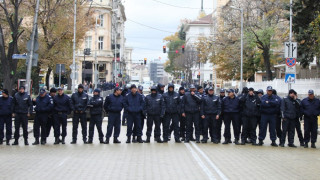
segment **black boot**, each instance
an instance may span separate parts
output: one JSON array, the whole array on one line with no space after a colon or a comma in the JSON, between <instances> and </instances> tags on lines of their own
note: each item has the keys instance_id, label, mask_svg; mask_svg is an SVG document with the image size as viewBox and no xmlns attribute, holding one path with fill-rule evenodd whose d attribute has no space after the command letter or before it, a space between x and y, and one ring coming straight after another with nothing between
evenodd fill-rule
<instances>
[{"instance_id":1,"label":"black boot","mask_svg":"<svg viewBox=\"0 0 320 180\"><path fill-rule=\"evenodd\" d=\"M75 139L74 138L70 144L76 144L77 142L76 141L78 140Z\"/></svg>"},{"instance_id":2,"label":"black boot","mask_svg":"<svg viewBox=\"0 0 320 180\"><path fill-rule=\"evenodd\" d=\"M278 144L277 146L276 141L272 141L271 146L276 147L278 147Z\"/></svg>"},{"instance_id":3,"label":"black boot","mask_svg":"<svg viewBox=\"0 0 320 180\"><path fill-rule=\"evenodd\" d=\"M3 143L3 139L0 139L0 145L4 144Z\"/></svg>"},{"instance_id":4,"label":"black boot","mask_svg":"<svg viewBox=\"0 0 320 180\"><path fill-rule=\"evenodd\" d=\"M24 139L24 143L26 146L29 145L28 140L26 139ZM38 139L38 143L39 145L39 141Z\"/></svg>"},{"instance_id":5,"label":"black boot","mask_svg":"<svg viewBox=\"0 0 320 180\"><path fill-rule=\"evenodd\" d=\"M122 122L122 126L126 126L127 124L125 120L123 121Z\"/></svg>"},{"instance_id":6,"label":"black boot","mask_svg":"<svg viewBox=\"0 0 320 180\"><path fill-rule=\"evenodd\" d=\"M90 138L87 143L90 144L94 143L93 142L92 138L91 140Z\"/></svg>"},{"instance_id":7,"label":"black boot","mask_svg":"<svg viewBox=\"0 0 320 180\"><path fill-rule=\"evenodd\" d=\"M18 139L15 139L14 143L11 145L18 145L19 144Z\"/></svg>"},{"instance_id":8,"label":"black boot","mask_svg":"<svg viewBox=\"0 0 320 180\"><path fill-rule=\"evenodd\" d=\"M105 144L109 144L109 137L107 137L104 143Z\"/></svg>"},{"instance_id":9,"label":"black boot","mask_svg":"<svg viewBox=\"0 0 320 180\"><path fill-rule=\"evenodd\" d=\"M300 146L303 147L304 147L304 142L300 142Z\"/></svg>"},{"instance_id":10,"label":"black boot","mask_svg":"<svg viewBox=\"0 0 320 180\"><path fill-rule=\"evenodd\" d=\"M230 141L230 139L225 139L225 141L221 144L228 144Z\"/></svg>"},{"instance_id":11,"label":"black boot","mask_svg":"<svg viewBox=\"0 0 320 180\"><path fill-rule=\"evenodd\" d=\"M154 140L158 143L163 143L163 142L160 137L158 137Z\"/></svg>"},{"instance_id":12,"label":"black boot","mask_svg":"<svg viewBox=\"0 0 320 180\"><path fill-rule=\"evenodd\" d=\"M45 145L46 143L46 139L41 139L41 145Z\"/></svg>"},{"instance_id":13,"label":"black boot","mask_svg":"<svg viewBox=\"0 0 320 180\"><path fill-rule=\"evenodd\" d=\"M115 137L113 142L114 144L118 144L122 142L118 140L117 137Z\"/></svg>"},{"instance_id":14,"label":"black boot","mask_svg":"<svg viewBox=\"0 0 320 180\"><path fill-rule=\"evenodd\" d=\"M181 141L185 141L185 137L183 137L182 136Z\"/></svg>"},{"instance_id":15,"label":"black boot","mask_svg":"<svg viewBox=\"0 0 320 180\"><path fill-rule=\"evenodd\" d=\"M150 136L147 136L147 140L146 138L145 143L150 143Z\"/></svg>"},{"instance_id":16,"label":"black boot","mask_svg":"<svg viewBox=\"0 0 320 180\"><path fill-rule=\"evenodd\" d=\"M195 143L200 143L200 138L198 136L195 141L197 142Z\"/></svg>"},{"instance_id":17,"label":"black boot","mask_svg":"<svg viewBox=\"0 0 320 180\"><path fill-rule=\"evenodd\" d=\"M99 139L100 142L100 144L104 144L103 138Z\"/></svg>"},{"instance_id":18,"label":"black boot","mask_svg":"<svg viewBox=\"0 0 320 180\"><path fill-rule=\"evenodd\" d=\"M31 144L33 145L39 145L39 138L36 138L34 143Z\"/></svg>"},{"instance_id":19,"label":"black boot","mask_svg":"<svg viewBox=\"0 0 320 180\"><path fill-rule=\"evenodd\" d=\"M56 145L59 144L60 141L59 138L56 137L55 140L54 144Z\"/></svg>"},{"instance_id":20,"label":"black boot","mask_svg":"<svg viewBox=\"0 0 320 180\"><path fill-rule=\"evenodd\" d=\"M245 145L246 144L246 140L241 140L241 145Z\"/></svg>"},{"instance_id":21,"label":"black boot","mask_svg":"<svg viewBox=\"0 0 320 180\"><path fill-rule=\"evenodd\" d=\"M126 143L131 143L131 136L128 136L127 139Z\"/></svg>"},{"instance_id":22,"label":"black boot","mask_svg":"<svg viewBox=\"0 0 320 180\"><path fill-rule=\"evenodd\" d=\"M181 142L179 138L175 138L175 142L177 143L181 143Z\"/></svg>"},{"instance_id":23,"label":"black boot","mask_svg":"<svg viewBox=\"0 0 320 180\"><path fill-rule=\"evenodd\" d=\"M316 148L316 147L315 143L311 143L311 148Z\"/></svg>"},{"instance_id":24,"label":"black boot","mask_svg":"<svg viewBox=\"0 0 320 180\"><path fill-rule=\"evenodd\" d=\"M64 144L65 144L65 137L62 137L61 143ZM60 141L60 140L59 139L59 141Z\"/></svg>"},{"instance_id":25,"label":"black boot","mask_svg":"<svg viewBox=\"0 0 320 180\"><path fill-rule=\"evenodd\" d=\"M6 141L6 145L10 145L10 140L8 138Z\"/></svg>"},{"instance_id":26,"label":"black boot","mask_svg":"<svg viewBox=\"0 0 320 180\"><path fill-rule=\"evenodd\" d=\"M143 143L143 141L140 135L139 137L138 135L137 140L138 143Z\"/></svg>"},{"instance_id":27,"label":"black boot","mask_svg":"<svg viewBox=\"0 0 320 180\"><path fill-rule=\"evenodd\" d=\"M136 136L133 136L132 139L132 143L137 143Z\"/></svg>"},{"instance_id":28,"label":"black boot","mask_svg":"<svg viewBox=\"0 0 320 180\"><path fill-rule=\"evenodd\" d=\"M252 142L253 147L254 146L257 146L258 145L254 139Z\"/></svg>"},{"instance_id":29,"label":"black boot","mask_svg":"<svg viewBox=\"0 0 320 180\"><path fill-rule=\"evenodd\" d=\"M279 145L280 147L284 147L284 143L280 143Z\"/></svg>"},{"instance_id":30,"label":"black boot","mask_svg":"<svg viewBox=\"0 0 320 180\"><path fill-rule=\"evenodd\" d=\"M83 143L86 144L88 144L87 139L83 139Z\"/></svg>"},{"instance_id":31,"label":"black boot","mask_svg":"<svg viewBox=\"0 0 320 180\"><path fill-rule=\"evenodd\" d=\"M237 140L236 138L234 142L236 145L240 145L238 138Z\"/></svg>"},{"instance_id":32,"label":"black boot","mask_svg":"<svg viewBox=\"0 0 320 180\"><path fill-rule=\"evenodd\" d=\"M195 138L192 136L191 135L190 141L195 141Z\"/></svg>"},{"instance_id":33,"label":"black boot","mask_svg":"<svg viewBox=\"0 0 320 180\"><path fill-rule=\"evenodd\" d=\"M190 140L187 138L185 138L184 143L189 143Z\"/></svg>"},{"instance_id":34,"label":"black boot","mask_svg":"<svg viewBox=\"0 0 320 180\"><path fill-rule=\"evenodd\" d=\"M293 144L288 144L288 146L293 148L297 148L297 146Z\"/></svg>"},{"instance_id":35,"label":"black boot","mask_svg":"<svg viewBox=\"0 0 320 180\"><path fill-rule=\"evenodd\" d=\"M264 144L263 140L259 140L259 141L258 145L261 146Z\"/></svg>"},{"instance_id":36,"label":"black boot","mask_svg":"<svg viewBox=\"0 0 320 180\"><path fill-rule=\"evenodd\" d=\"M304 146L304 148L308 148L308 143L305 143Z\"/></svg>"}]
</instances>

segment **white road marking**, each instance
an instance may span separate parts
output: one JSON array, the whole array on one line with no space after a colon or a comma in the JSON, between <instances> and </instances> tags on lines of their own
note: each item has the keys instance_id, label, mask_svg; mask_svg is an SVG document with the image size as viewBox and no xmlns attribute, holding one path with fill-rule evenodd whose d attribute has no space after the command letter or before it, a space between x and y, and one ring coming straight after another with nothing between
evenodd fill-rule
<instances>
[{"instance_id":1,"label":"white road marking","mask_svg":"<svg viewBox=\"0 0 320 180\"><path fill-rule=\"evenodd\" d=\"M215 180L214 176L207 167L197 154L192 148L189 144L185 143L184 143L189 151L190 151L192 155L202 169L206 174L210 180Z\"/></svg>"},{"instance_id":2,"label":"white road marking","mask_svg":"<svg viewBox=\"0 0 320 180\"><path fill-rule=\"evenodd\" d=\"M202 156L207 162L218 174L221 178L221 179L225 180L229 180L228 179L221 171L210 159L197 145L193 142L190 143L193 145L193 146Z\"/></svg>"},{"instance_id":3,"label":"white road marking","mask_svg":"<svg viewBox=\"0 0 320 180\"><path fill-rule=\"evenodd\" d=\"M58 167L62 166L69 158L65 158L61 163L59 163Z\"/></svg>"}]
</instances>

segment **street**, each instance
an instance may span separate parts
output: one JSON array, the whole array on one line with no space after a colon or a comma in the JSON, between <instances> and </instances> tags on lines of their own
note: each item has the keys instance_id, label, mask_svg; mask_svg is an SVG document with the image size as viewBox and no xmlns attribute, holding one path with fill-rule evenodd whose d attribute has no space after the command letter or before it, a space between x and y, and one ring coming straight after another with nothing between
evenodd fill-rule
<instances>
[{"instance_id":1,"label":"street","mask_svg":"<svg viewBox=\"0 0 320 180\"><path fill-rule=\"evenodd\" d=\"M113 144L110 138L110 145L99 144L96 130L93 144L84 144L81 140L81 132L78 136L78 144L74 145L70 145L71 139L72 123L68 122L68 133L65 145L53 145L54 139L52 132L45 146L42 145L34 146L30 144L34 141L33 134L29 134L29 146L25 147L21 137L19 146L11 146L1 145L0 150L1 168L0 179L149 179L255 179L319 179L320 155L320 143L317 143L318 149L306 149L302 147L294 148L284 147L286 148L277 147L275 148L270 146L271 141L266 138L264 146L241 145L237 146L233 144L226 145L209 143L205 144L197 144L193 142L188 144L182 143L178 144L171 141L167 143L160 144L153 141L153 137L150 144L142 144L136 143L126 144L126 126L122 126L120 138L122 144ZM103 121L103 128L105 134L107 121ZM294 144L299 145L298 139L296 136ZM28 126L32 126L31 122Z\"/></svg>"}]
</instances>

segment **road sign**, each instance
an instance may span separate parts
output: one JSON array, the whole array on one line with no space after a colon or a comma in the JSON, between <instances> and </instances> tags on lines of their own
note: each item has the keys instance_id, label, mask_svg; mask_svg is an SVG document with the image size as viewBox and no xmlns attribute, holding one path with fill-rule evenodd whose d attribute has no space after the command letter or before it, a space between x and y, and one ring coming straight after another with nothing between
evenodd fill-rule
<instances>
[{"instance_id":1,"label":"road sign","mask_svg":"<svg viewBox=\"0 0 320 180\"><path fill-rule=\"evenodd\" d=\"M296 59L294 58L286 58L286 64L288 67L292 67L296 65Z\"/></svg>"},{"instance_id":2,"label":"road sign","mask_svg":"<svg viewBox=\"0 0 320 180\"><path fill-rule=\"evenodd\" d=\"M285 58L297 58L297 42L285 42L285 55L284 53Z\"/></svg>"},{"instance_id":3,"label":"road sign","mask_svg":"<svg viewBox=\"0 0 320 180\"><path fill-rule=\"evenodd\" d=\"M39 48L39 44L37 40L35 38L34 43L34 52L36 52ZM27 49L30 53L31 50L31 46L32 42L30 39L27 43Z\"/></svg>"},{"instance_id":4,"label":"road sign","mask_svg":"<svg viewBox=\"0 0 320 180\"><path fill-rule=\"evenodd\" d=\"M287 66L286 65L286 69L285 73L292 74L296 74L296 66L291 67Z\"/></svg>"},{"instance_id":5,"label":"road sign","mask_svg":"<svg viewBox=\"0 0 320 180\"><path fill-rule=\"evenodd\" d=\"M285 74L285 82L288 83L295 83L296 75L297 74Z\"/></svg>"},{"instance_id":6,"label":"road sign","mask_svg":"<svg viewBox=\"0 0 320 180\"><path fill-rule=\"evenodd\" d=\"M75 65L73 64L72 64L69 66L71 70L75 70L79 69L79 67L76 63Z\"/></svg>"},{"instance_id":7,"label":"road sign","mask_svg":"<svg viewBox=\"0 0 320 180\"><path fill-rule=\"evenodd\" d=\"M13 54L12 57L12 59L26 59L27 57L27 55L25 54Z\"/></svg>"}]
</instances>

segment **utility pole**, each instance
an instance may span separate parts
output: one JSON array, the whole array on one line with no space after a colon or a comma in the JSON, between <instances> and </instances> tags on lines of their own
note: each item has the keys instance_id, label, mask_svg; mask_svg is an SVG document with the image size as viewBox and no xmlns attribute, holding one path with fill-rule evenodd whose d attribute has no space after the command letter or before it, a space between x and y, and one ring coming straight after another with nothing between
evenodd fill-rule
<instances>
[{"instance_id":1,"label":"utility pole","mask_svg":"<svg viewBox=\"0 0 320 180\"><path fill-rule=\"evenodd\" d=\"M61 87L61 71L62 69L61 68L62 64L59 64L59 87Z\"/></svg>"},{"instance_id":2,"label":"utility pole","mask_svg":"<svg viewBox=\"0 0 320 180\"><path fill-rule=\"evenodd\" d=\"M30 95L31 80L32 62L33 57L34 53L35 35L36 35L37 25L38 14L39 10L39 6L40 0L37 0L36 5L36 11L35 13L33 27L31 39L31 46L30 57L28 61L27 71L26 82L25 88L27 93ZM39 82L34 82L37 83Z\"/></svg>"},{"instance_id":3,"label":"utility pole","mask_svg":"<svg viewBox=\"0 0 320 180\"><path fill-rule=\"evenodd\" d=\"M114 81L116 84L117 74L117 65L116 67L117 61L117 12L118 4L117 0L113 0L113 10L112 8L113 15L112 22L113 26L114 40L114 69L113 71Z\"/></svg>"},{"instance_id":4,"label":"utility pole","mask_svg":"<svg viewBox=\"0 0 320 180\"><path fill-rule=\"evenodd\" d=\"M71 91L74 92L75 90L76 84L75 86L76 78L76 68L75 59L76 43L76 22L77 12L76 14L77 8L77 0L74 0L74 31L73 46L73 64L72 64L73 66L72 70L73 78L71 75L72 79L72 87Z\"/></svg>"},{"instance_id":5,"label":"utility pole","mask_svg":"<svg viewBox=\"0 0 320 180\"><path fill-rule=\"evenodd\" d=\"M292 10L293 2L294 1L290 0L290 28L289 41L291 45L292 39L292 21L293 11ZM292 89L291 88L291 83L288 83L288 90Z\"/></svg>"},{"instance_id":6,"label":"utility pole","mask_svg":"<svg viewBox=\"0 0 320 180\"><path fill-rule=\"evenodd\" d=\"M95 49L95 61L93 65L94 70L93 71L94 84L96 88L98 84L98 79L97 64L97 53L98 49L97 45L98 41L97 28L97 17L96 15L95 30L95 47L94 45Z\"/></svg>"}]
</instances>

